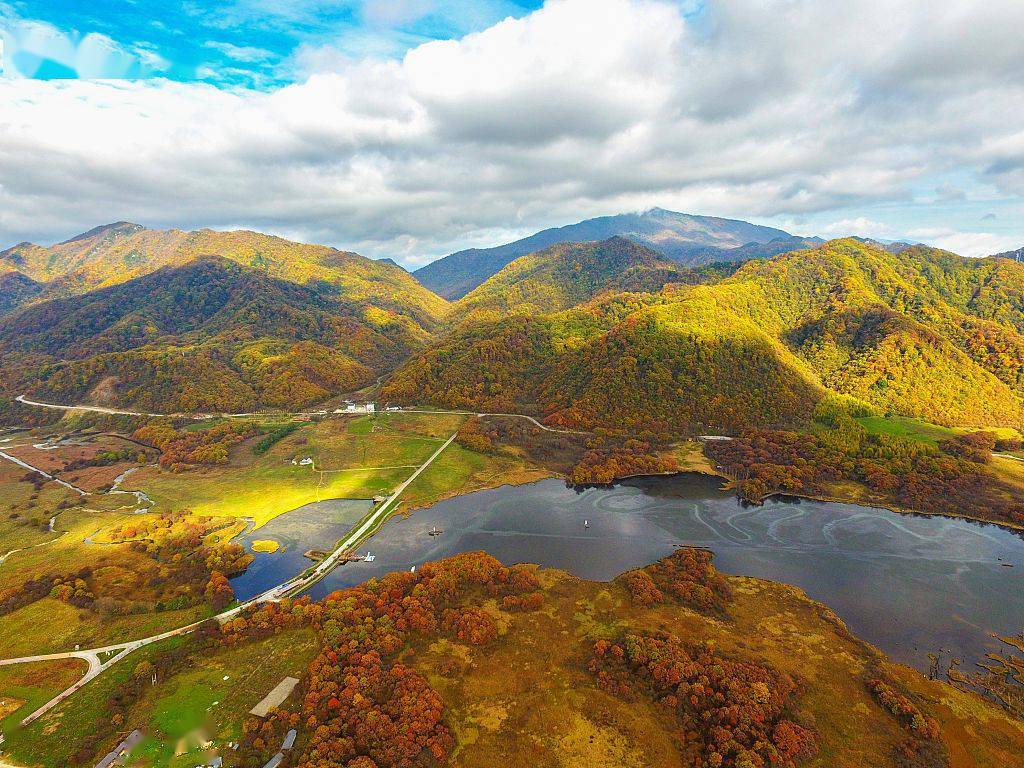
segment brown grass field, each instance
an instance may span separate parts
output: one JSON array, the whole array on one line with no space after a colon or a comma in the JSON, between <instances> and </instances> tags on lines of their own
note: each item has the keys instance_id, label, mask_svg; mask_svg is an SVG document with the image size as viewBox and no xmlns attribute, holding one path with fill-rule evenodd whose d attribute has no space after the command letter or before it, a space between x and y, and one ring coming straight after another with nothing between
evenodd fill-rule
<instances>
[{"instance_id":1,"label":"brown grass field","mask_svg":"<svg viewBox=\"0 0 1024 768\"><path fill-rule=\"evenodd\" d=\"M749 578L729 577L736 594L727 620L708 618L676 605L637 608L619 585L586 582L559 571L540 571L546 590L544 607L536 613L508 614L491 605L505 631L495 644L479 650L441 639L413 648L407 657L443 696L459 744L453 764L467 768L526 764L538 768L678 767L677 737L664 709L644 699L628 702L600 691L585 667L595 639L619 637L627 631L668 631L687 641L710 641L727 656L763 661L796 677L802 686L797 698L798 715L819 732L820 754L804 765L819 768L859 768L892 765L888 754L907 734L869 696L862 679L868 667L879 663L896 676L940 723L952 768L1002 768L1016 765L1024 751L1024 724L979 698L942 683L928 681L916 671L885 662L880 652L852 636L828 608L810 600L797 588ZM455 675L440 671L457 668Z\"/></svg>"}]
</instances>

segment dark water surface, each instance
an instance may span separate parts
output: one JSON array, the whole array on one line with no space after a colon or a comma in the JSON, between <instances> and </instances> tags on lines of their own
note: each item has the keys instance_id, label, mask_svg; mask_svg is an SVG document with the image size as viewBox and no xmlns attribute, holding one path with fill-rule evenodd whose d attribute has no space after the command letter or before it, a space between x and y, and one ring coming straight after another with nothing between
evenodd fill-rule
<instances>
[{"instance_id":1,"label":"dark water surface","mask_svg":"<svg viewBox=\"0 0 1024 768\"><path fill-rule=\"evenodd\" d=\"M835 610L855 633L887 652L892 658L927 669L927 653L942 648L972 662L1000 646L988 633L1015 634L1024 630L1024 537L997 527L956 519L910 516L858 505L777 498L760 507L743 505L732 494L720 491L718 479L686 474L626 481L615 486L576 491L557 479L478 492L438 503L407 518L391 520L366 545L376 560L346 564L334 571L310 593L316 598L376 576L466 551L485 550L505 563L528 562L565 569L586 579L609 580L625 570L646 565L673 551L674 544L709 546L716 554L716 566L723 571L794 584ZM266 586L285 579L307 566L309 561L274 575ZM444 532L435 538L426 534L433 525ZM255 538L272 538L265 526Z\"/></svg>"},{"instance_id":2,"label":"dark water surface","mask_svg":"<svg viewBox=\"0 0 1024 768\"><path fill-rule=\"evenodd\" d=\"M367 514L373 505L371 500L335 499L311 503L279 516L257 530L250 532L237 541L256 557L245 573L230 579L231 584L238 599L245 600L276 586L316 563L302 554L311 549L332 550L357 522ZM258 540L274 540L281 546L275 553L253 552L252 543Z\"/></svg>"}]
</instances>

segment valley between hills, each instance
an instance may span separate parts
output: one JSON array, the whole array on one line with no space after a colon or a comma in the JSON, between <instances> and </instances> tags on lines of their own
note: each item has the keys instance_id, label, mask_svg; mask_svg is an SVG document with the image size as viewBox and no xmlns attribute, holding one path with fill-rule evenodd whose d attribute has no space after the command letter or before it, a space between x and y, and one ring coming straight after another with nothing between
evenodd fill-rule
<instances>
[{"instance_id":1,"label":"valley between hills","mask_svg":"<svg viewBox=\"0 0 1024 768\"><path fill-rule=\"evenodd\" d=\"M108 753L122 766L276 766L386 768L531 762L543 766L1013 766L1024 751L1024 434L1024 266L1009 257L969 258L916 244L802 238L750 223L655 211L590 220L490 249L457 252L411 274L393 263L252 232L150 230L122 221L47 247L23 242L0 254L0 750L17 766L97 765ZM288 679L282 698L257 716L250 710Z\"/></svg>"}]
</instances>

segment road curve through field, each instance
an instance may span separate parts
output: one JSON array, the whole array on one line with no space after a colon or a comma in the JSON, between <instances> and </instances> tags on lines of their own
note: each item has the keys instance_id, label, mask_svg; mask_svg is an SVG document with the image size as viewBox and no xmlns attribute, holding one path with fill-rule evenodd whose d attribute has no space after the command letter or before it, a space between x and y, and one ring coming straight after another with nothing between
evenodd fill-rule
<instances>
[{"instance_id":1,"label":"road curve through field","mask_svg":"<svg viewBox=\"0 0 1024 768\"><path fill-rule=\"evenodd\" d=\"M374 532L386 519L400 496L406 489L458 436L454 433L421 465L374 511L343 540L328 557L323 560L310 572L276 588L280 596L297 594L318 581L334 567L342 556L370 533Z\"/></svg>"},{"instance_id":2,"label":"road curve through field","mask_svg":"<svg viewBox=\"0 0 1024 768\"><path fill-rule=\"evenodd\" d=\"M364 538L378 529L385 521L404 491L450 446L457 436L455 432L421 465L375 510L363 520L332 552L314 568L266 591L212 618L224 623L246 608L262 602L275 601L300 593L319 580L338 564L342 557ZM83 659L90 665L85 675L73 685L40 707L22 720L22 725L29 725L87 684L105 670L134 651L158 641L192 632L207 619L145 638L97 648L0 660L0 666L72 658ZM175 413L167 414L116 409L99 406L79 405L71 406L32 400L20 394L16 400L24 405L66 411L84 411L115 415L204 419L216 416L229 417L241 417L258 415L254 413L193 414ZM529 415L509 413L491 413L435 409L404 408L385 412L412 414L418 413L475 416L479 418L498 417L524 418L544 431L583 435L588 433L550 428ZM35 471L41 470L25 465L14 457L3 456ZM100 654L113 654L105 661L101 661Z\"/></svg>"}]
</instances>

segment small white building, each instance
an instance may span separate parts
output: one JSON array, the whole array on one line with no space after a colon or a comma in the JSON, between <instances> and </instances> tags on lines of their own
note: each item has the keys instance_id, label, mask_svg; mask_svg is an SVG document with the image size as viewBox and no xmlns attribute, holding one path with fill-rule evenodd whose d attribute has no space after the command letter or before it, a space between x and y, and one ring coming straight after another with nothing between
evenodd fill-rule
<instances>
[{"instance_id":1,"label":"small white building","mask_svg":"<svg viewBox=\"0 0 1024 768\"><path fill-rule=\"evenodd\" d=\"M372 413L376 411L375 403L371 402L363 404L357 404L349 402L346 402L343 408L335 409L334 414L341 414Z\"/></svg>"}]
</instances>

